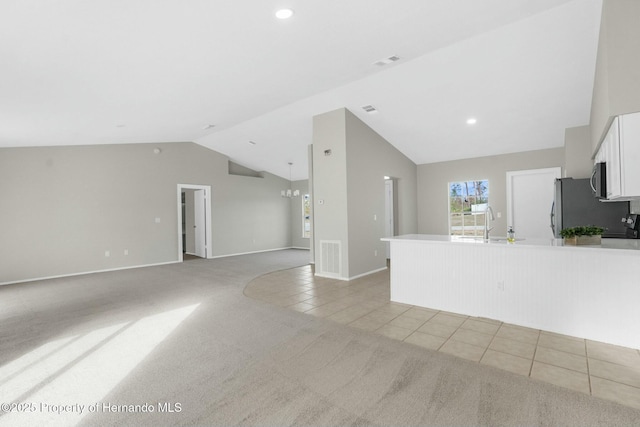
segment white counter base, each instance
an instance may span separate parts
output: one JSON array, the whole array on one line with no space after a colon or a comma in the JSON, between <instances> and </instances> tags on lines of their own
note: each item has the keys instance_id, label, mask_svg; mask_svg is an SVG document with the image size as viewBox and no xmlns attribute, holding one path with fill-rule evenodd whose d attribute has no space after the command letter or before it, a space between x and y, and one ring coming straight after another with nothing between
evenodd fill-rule
<instances>
[{"instance_id":1,"label":"white counter base","mask_svg":"<svg viewBox=\"0 0 640 427\"><path fill-rule=\"evenodd\" d=\"M413 235L387 239L391 245L391 300L404 303L473 316L483 317L532 328L634 348L640 348L640 250L569 247L535 244L480 244L449 241L448 236L429 236Z\"/></svg>"}]
</instances>

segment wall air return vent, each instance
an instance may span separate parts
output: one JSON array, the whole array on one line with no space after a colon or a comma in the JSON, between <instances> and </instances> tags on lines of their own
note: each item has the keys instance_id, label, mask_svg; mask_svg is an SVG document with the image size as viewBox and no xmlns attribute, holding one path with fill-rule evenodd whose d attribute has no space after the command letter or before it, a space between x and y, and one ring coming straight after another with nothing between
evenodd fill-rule
<instances>
[{"instance_id":1,"label":"wall air return vent","mask_svg":"<svg viewBox=\"0 0 640 427\"><path fill-rule=\"evenodd\" d=\"M375 62L374 63L373 65L378 66L384 66L397 61L400 60L400 57L396 55L394 55L389 57L388 57Z\"/></svg>"},{"instance_id":2,"label":"wall air return vent","mask_svg":"<svg viewBox=\"0 0 640 427\"><path fill-rule=\"evenodd\" d=\"M320 276L341 278L341 242L332 240L321 240L320 243Z\"/></svg>"}]
</instances>

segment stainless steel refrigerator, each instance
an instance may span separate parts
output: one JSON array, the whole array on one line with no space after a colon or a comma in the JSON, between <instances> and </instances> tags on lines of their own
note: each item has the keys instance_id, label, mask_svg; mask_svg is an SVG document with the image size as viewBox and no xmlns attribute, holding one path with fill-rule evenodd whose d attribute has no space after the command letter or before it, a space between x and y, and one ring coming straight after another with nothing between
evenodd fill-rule
<instances>
[{"instance_id":1,"label":"stainless steel refrigerator","mask_svg":"<svg viewBox=\"0 0 640 427\"><path fill-rule=\"evenodd\" d=\"M629 212L629 202L602 202L594 196L588 179L563 178L555 180L555 198L551 211L551 227L556 238L560 238L560 231L565 228L590 225L606 228L603 237L613 237L624 238L626 234L626 228L622 220Z\"/></svg>"}]
</instances>

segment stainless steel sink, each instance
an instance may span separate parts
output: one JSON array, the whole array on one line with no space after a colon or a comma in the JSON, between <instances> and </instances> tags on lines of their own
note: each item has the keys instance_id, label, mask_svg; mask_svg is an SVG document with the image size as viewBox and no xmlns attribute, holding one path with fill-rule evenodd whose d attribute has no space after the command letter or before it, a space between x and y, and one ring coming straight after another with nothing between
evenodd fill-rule
<instances>
[{"instance_id":1,"label":"stainless steel sink","mask_svg":"<svg viewBox=\"0 0 640 427\"><path fill-rule=\"evenodd\" d=\"M492 237L491 236L490 241L497 242L506 242L508 241L507 237L503 237L501 236L499 237ZM521 241L526 240L523 238L516 238L515 241Z\"/></svg>"},{"instance_id":2,"label":"stainless steel sink","mask_svg":"<svg viewBox=\"0 0 640 427\"><path fill-rule=\"evenodd\" d=\"M483 242L484 240L482 236L452 236L452 240L472 241ZM496 236L491 238L490 236L489 243L493 242L498 243L504 243L508 242L507 237L501 236ZM523 238L516 238L515 241L521 241L526 240Z\"/></svg>"}]
</instances>

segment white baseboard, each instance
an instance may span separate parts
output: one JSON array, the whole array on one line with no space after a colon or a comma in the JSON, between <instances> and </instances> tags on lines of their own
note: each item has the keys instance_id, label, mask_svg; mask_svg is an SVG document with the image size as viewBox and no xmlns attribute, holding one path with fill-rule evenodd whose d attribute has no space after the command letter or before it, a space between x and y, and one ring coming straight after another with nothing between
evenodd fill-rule
<instances>
[{"instance_id":1,"label":"white baseboard","mask_svg":"<svg viewBox=\"0 0 640 427\"><path fill-rule=\"evenodd\" d=\"M364 273L354 276L351 277L347 280L353 280L362 277L377 273L378 272L383 271L389 269L386 266L384 267L377 269Z\"/></svg>"},{"instance_id":2,"label":"white baseboard","mask_svg":"<svg viewBox=\"0 0 640 427\"><path fill-rule=\"evenodd\" d=\"M362 277L377 273L378 272L383 271L388 269L388 267L384 267L377 269L373 270L354 276L348 278L332 276L330 275L325 275L318 273L315 274L315 276L320 277L339 280L344 281L350 281Z\"/></svg>"},{"instance_id":3,"label":"white baseboard","mask_svg":"<svg viewBox=\"0 0 640 427\"><path fill-rule=\"evenodd\" d=\"M177 260L172 261L150 264L130 266L99 270L89 271L42 277L24 279L5 282L0 282L0 286L7 285L53 279L76 276L99 273L110 272L115 271L150 267L170 264L179 263L181 262ZM286 247L284 248L270 249L251 252L239 253L225 255L215 256L207 259L223 258L226 257L243 255L291 249L297 249L310 250L307 248L302 248Z\"/></svg>"},{"instance_id":4,"label":"white baseboard","mask_svg":"<svg viewBox=\"0 0 640 427\"><path fill-rule=\"evenodd\" d=\"M170 261L168 262L130 266L99 270L81 272L50 276L17 280L18 281L1 282L0 286L14 284L32 282L36 281L53 279L85 275L99 273L110 272L124 270L157 266L170 264L179 263L179 261Z\"/></svg>"},{"instance_id":5,"label":"white baseboard","mask_svg":"<svg viewBox=\"0 0 640 427\"><path fill-rule=\"evenodd\" d=\"M299 249L310 250L307 248L285 247L281 248L279 248L262 250L246 252L229 254L213 256L208 259L213 259L229 257L236 256L246 255L260 253L268 252L285 250L290 249Z\"/></svg>"}]
</instances>

